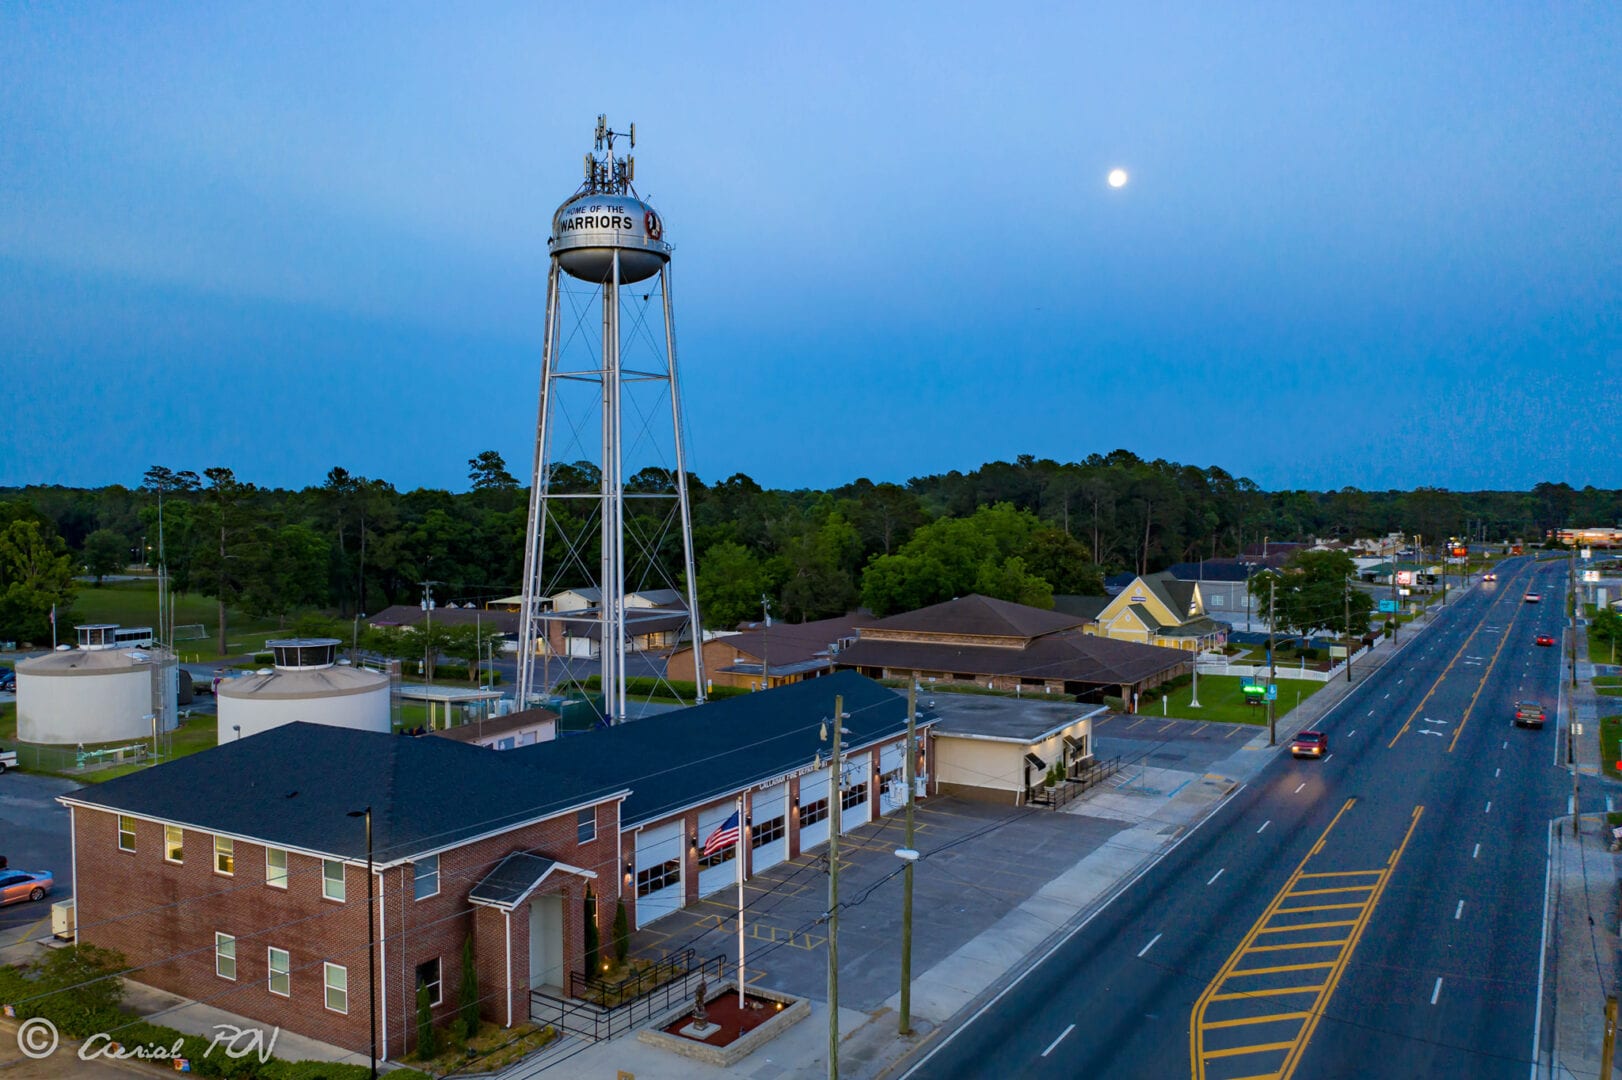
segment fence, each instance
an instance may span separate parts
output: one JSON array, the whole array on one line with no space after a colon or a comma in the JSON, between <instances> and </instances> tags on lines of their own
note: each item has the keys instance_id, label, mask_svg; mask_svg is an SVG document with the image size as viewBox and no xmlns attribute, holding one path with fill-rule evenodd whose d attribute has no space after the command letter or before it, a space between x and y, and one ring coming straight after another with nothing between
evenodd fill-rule
<instances>
[{"instance_id":1,"label":"fence","mask_svg":"<svg viewBox=\"0 0 1622 1080\"><path fill-rule=\"evenodd\" d=\"M659 962L632 977L613 984L571 972L569 1000L538 991L531 991L531 1019L538 1024L548 1024L563 1032L596 1042L615 1037L692 998L698 982L703 979L719 980L725 975L726 959L723 953L697 963L691 948ZM618 1000L612 1007L582 998L583 993L604 994L606 1000Z\"/></svg>"},{"instance_id":2,"label":"fence","mask_svg":"<svg viewBox=\"0 0 1622 1080\"><path fill-rule=\"evenodd\" d=\"M1029 801L1034 805L1044 805L1056 809L1084 795L1087 791L1108 779L1119 771L1121 760L1119 756L1101 762L1096 759L1090 760L1075 773L1051 788L1046 787L1036 788Z\"/></svg>"},{"instance_id":3,"label":"fence","mask_svg":"<svg viewBox=\"0 0 1622 1080\"><path fill-rule=\"evenodd\" d=\"M1198 661L1199 675L1230 675L1266 679L1271 672L1279 680L1296 680L1329 682L1342 672L1347 661L1342 661L1327 670L1318 670L1301 666L1279 665L1274 672L1265 664L1232 664L1224 660L1202 660ZM1353 661L1362 656L1368 649L1364 648L1351 655Z\"/></svg>"},{"instance_id":4,"label":"fence","mask_svg":"<svg viewBox=\"0 0 1622 1080\"><path fill-rule=\"evenodd\" d=\"M9 748L15 750L18 756L18 768L29 771L76 775L119 765L146 764L153 762L150 741L123 746L85 750L74 747L50 746L22 743L12 744Z\"/></svg>"}]
</instances>

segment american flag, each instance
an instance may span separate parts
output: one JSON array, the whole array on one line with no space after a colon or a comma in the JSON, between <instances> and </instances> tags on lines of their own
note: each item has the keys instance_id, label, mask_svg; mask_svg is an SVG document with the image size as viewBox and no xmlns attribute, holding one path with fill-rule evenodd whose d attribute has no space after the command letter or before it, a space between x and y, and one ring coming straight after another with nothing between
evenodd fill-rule
<instances>
[{"instance_id":1,"label":"american flag","mask_svg":"<svg viewBox=\"0 0 1622 1080\"><path fill-rule=\"evenodd\" d=\"M714 853L738 842L740 838L739 819L739 814L735 810L727 820L713 831L706 840L702 852L702 857L708 857Z\"/></svg>"}]
</instances>

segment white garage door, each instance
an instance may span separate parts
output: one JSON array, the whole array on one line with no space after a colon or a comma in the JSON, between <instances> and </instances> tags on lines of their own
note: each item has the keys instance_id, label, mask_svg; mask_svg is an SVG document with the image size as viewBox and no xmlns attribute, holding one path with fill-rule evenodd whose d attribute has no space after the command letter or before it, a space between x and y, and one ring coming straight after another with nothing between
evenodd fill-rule
<instances>
[{"instance_id":1,"label":"white garage door","mask_svg":"<svg viewBox=\"0 0 1622 1080\"><path fill-rule=\"evenodd\" d=\"M825 768L801 777L799 785L799 849L803 852L828 840L830 768Z\"/></svg>"},{"instance_id":2,"label":"white garage door","mask_svg":"<svg viewBox=\"0 0 1622 1080\"><path fill-rule=\"evenodd\" d=\"M679 821L653 828L643 829L636 834L635 878L637 925L642 928L659 917L681 908L683 904L681 825Z\"/></svg>"},{"instance_id":3,"label":"white garage door","mask_svg":"<svg viewBox=\"0 0 1622 1080\"><path fill-rule=\"evenodd\" d=\"M751 819L752 871L757 872L782 862L787 858L787 783L757 791L752 799Z\"/></svg>"},{"instance_id":4,"label":"white garage door","mask_svg":"<svg viewBox=\"0 0 1622 1080\"><path fill-rule=\"evenodd\" d=\"M895 743L880 749L880 767L879 806L881 814L887 814L903 808L905 804L903 744Z\"/></svg>"},{"instance_id":5,"label":"white garage door","mask_svg":"<svg viewBox=\"0 0 1622 1080\"><path fill-rule=\"evenodd\" d=\"M736 884L737 852L737 842L727 844L706 858L702 856L703 847L711 836L727 822L736 810L736 803L730 801L700 812L698 832L700 847L698 894L702 897Z\"/></svg>"},{"instance_id":6,"label":"white garage door","mask_svg":"<svg viewBox=\"0 0 1622 1080\"><path fill-rule=\"evenodd\" d=\"M844 781L842 785L841 804L841 835L867 823L871 816L871 755L864 753L859 757L843 762Z\"/></svg>"}]
</instances>

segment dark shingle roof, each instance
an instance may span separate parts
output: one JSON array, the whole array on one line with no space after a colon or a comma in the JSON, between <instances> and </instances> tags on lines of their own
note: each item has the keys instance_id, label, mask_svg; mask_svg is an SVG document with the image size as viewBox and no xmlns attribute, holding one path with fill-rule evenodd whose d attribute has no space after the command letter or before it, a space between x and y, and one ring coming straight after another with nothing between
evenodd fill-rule
<instances>
[{"instance_id":1,"label":"dark shingle roof","mask_svg":"<svg viewBox=\"0 0 1622 1080\"><path fill-rule=\"evenodd\" d=\"M516 633L519 627L519 615L515 612L481 609L449 608L434 608L432 615L434 623L444 626L481 626L489 633ZM369 625L376 627L395 626L417 627L425 622L428 613L416 605L393 605L366 619Z\"/></svg>"},{"instance_id":2,"label":"dark shingle roof","mask_svg":"<svg viewBox=\"0 0 1622 1080\"><path fill-rule=\"evenodd\" d=\"M961 646L942 643L863 639L840 655L840 664L855 667L881 667L896 670L943 671L986 676L1012 676L1052 679L1101 685L1134 684L1187 663L1190 656L1181 650L1121 641L1074 630L1038 638L1025 648L1018 650L994 646Z\"/></svg>"},{"instance_id":3,"label":"dark shingle roof","mask_svg":"<svg viewBox=\"0 0 1622 1080\"><path fill-rule=\"evenodd\" d=\"M479 881L469 893L469 901L510 908L520 902L558 865L556 861L524 852L518 852L509 855Z\"/></svg>"},{"instance_id":4,"label":"dark shingle roof","mask_svg":"<svg viewBox=\"0 0 1622 1080\"><path fill-rule=\"evenodd\" d=\"M858 628L898 632L1006 637L1028 639L1074 627L1086 620L1076 616L974 594L884 619L858 622Z\"/></svg>"},{"instance_id":5,"label":"dark shingle roof","mask_svg":"<svg viewBox=\"0 0 1622 1080\"><path fill-rule=\"evenodd\" d=\"M843 695L847 714L845 745L853 749L906 731L906 697L856 673L847 671L770 690L726 699L656 717L499 753L522 760L547 775L567 775L601 787L616 782L633 789L622 808L622 822L630 826L808 766L818 752L826 759L831 745L820 740L821 720L832 717L835 695ZM919 726L933 722L934 715L919 707Z\"/></svg>"},{"instance_id":6,"label":"dark shingle roof","mask_svg":"<svg viewBox=\"0 0 1622 1080\"><path fill-rule=\"evenodd\" d=\"M1111 596L1093 596L1069 594L1054 594L1054 610L1067 615L1077 616L1093 621L1112 600Z\"/></svg>"},{"instance_id":7,"label":"dark shingle roof","mask_svg":"<svg viewBox=\"0 0 1622 1080\"><path fill-rule=\"evenodd\" d=\"M539 773L517 760L515 751L499 752L437 738L417 738L297 722L68 794L71 801L307 851L363 859L366 849L363 824L346 816L351 811L373 807L374 858L385 864L605 798L627 787L625 772L598 780L557 773Z\"/></svg>"}]
</instances>

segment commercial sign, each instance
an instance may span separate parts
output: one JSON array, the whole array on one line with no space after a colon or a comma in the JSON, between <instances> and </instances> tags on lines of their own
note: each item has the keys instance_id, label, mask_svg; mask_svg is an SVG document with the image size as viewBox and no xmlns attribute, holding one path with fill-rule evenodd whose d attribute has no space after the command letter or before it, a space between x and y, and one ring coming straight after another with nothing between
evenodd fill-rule
<instances>
[{"instance_id":1,"label":"commercial sign","mask_svg":"<svg viewBox=\"0 0 1622 1080\"><path fill-rule=\"evenodd\" d=\"M1380 613L1391 614L1396 613L1401 609L1397 600L1383 599L1378 601L1378 610Z\"/></svg>"},{"instance_id":2,"label":"commercial sign","mask_svg":"<svg viewBox=\"0 0 1622 1080\"><path fill-rule=\"evenodd\" d=\"M1342 659L1346 658L1348 651L1347 646L1331 645L1329 648L1329 655L1331 659Z\"/></svg>"},{"instance_id":3,"label":"commercial sign","mask_svg":"<svg viewBox=\"0 0 1622 1080\"><path fill-rule=\"evenodd\" d=\"M1584 570L1582 573L1582 581L1587 582L1597 582L1601 580L1601 576L1599 570Z\"/></svg>"},{"instance_id":4,"label":"commercial sign","mask_svg":"<svg viewBox=\"0 0 1622 1080\"><path fill-rule=\"evenodd\" d=\"M1398 585L1413 585L1413 572L1410 570L1398 570L1396 573L1396 580Z\"/></svg>"}]
</instances>

